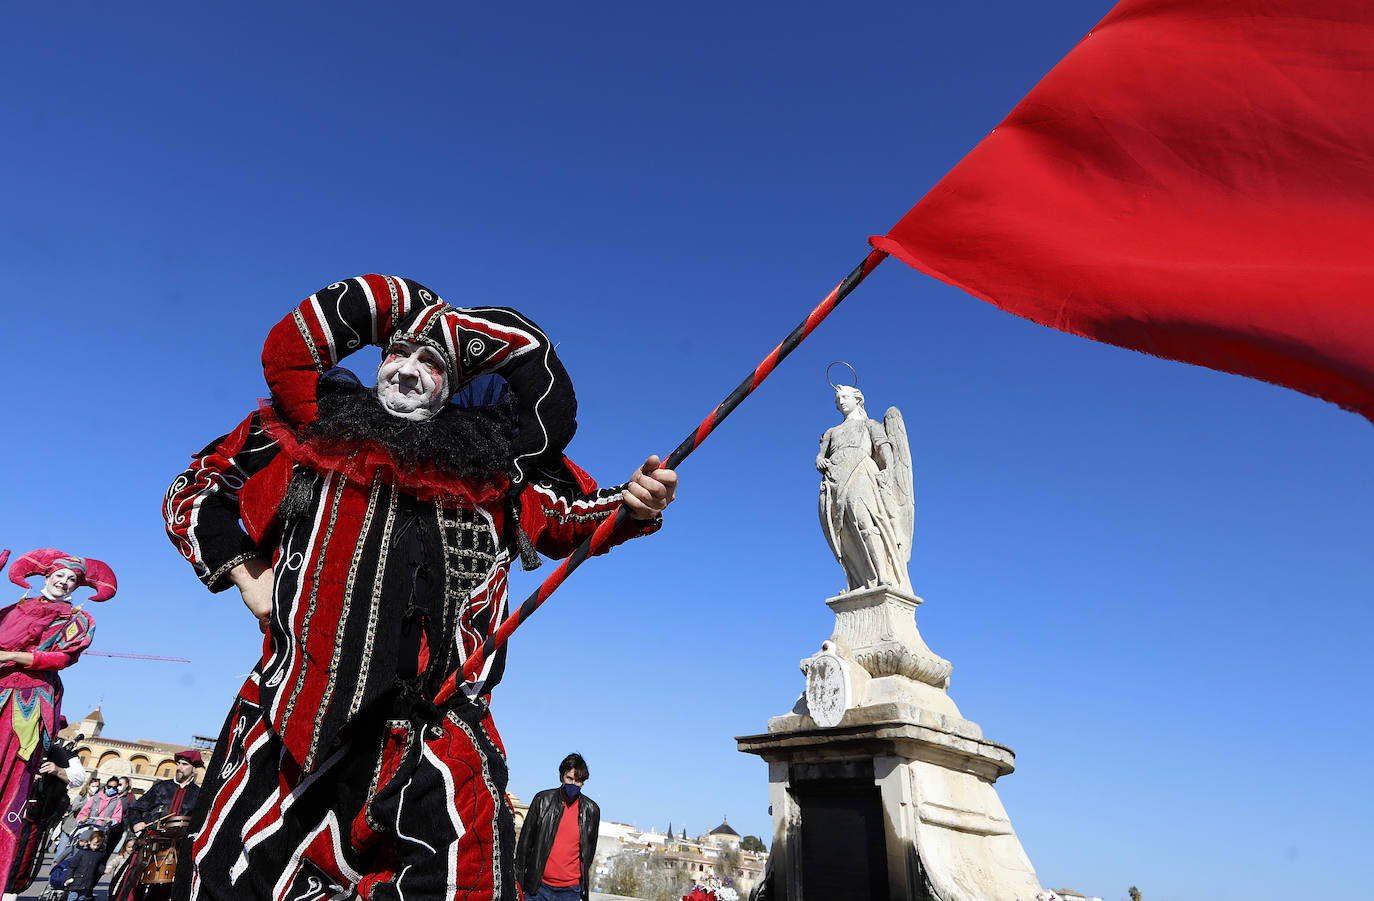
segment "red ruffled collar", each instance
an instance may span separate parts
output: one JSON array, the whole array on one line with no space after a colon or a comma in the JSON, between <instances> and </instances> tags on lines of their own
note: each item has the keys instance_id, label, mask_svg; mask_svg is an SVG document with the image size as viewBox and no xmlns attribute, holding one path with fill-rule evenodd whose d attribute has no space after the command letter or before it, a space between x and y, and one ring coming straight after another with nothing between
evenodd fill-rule
<instances>
[{"instance_id":1,"label":"red ruffled collar","mask_svg":"<svg viewBox=\"0 0 1374 901\"><path fill-rule=\"evenodd\" d=\"M424 501L441 500L448 506L479 507L492 505L501 500L509 486L509 478L503 473L493 473L492 479L481 482L455 476L436 470L423 470L398 463L386 447L371 441L359 441L346 444L333 443L327 448L312 440L300 441L297 435L274 409L270 401L262 400L259 404L260 418L264 428L285 454L295 462L321 472L332 472L363 487L370 487L379 477L383 482L402 488Z\"/></svg>"}]
</instances>

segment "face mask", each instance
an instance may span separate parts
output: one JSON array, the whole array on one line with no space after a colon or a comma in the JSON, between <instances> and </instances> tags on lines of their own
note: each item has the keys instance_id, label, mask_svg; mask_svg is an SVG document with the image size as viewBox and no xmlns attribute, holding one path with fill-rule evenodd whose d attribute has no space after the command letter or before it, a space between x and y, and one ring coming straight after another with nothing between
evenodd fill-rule
<instances>
[{"instance_id":1,"label":"face mask","mask_svg":"<svg viewBox=\"0 0 1374 901\"><path fill-rule=\"evenodd\" d=\"M568 783L563 783L562 788L565 799L569 802L575 801L579 797L580 791L580 786Z\"/></svg>"},{"instance_id":2,"label":"face mask","mask_svg":"<svg viewBox=\"0 0 1374 901\"><path fill-rule=\"evenodd\" d=\"M118 789L114 787L107 787L105 790L105 794L108 796L113 796L118 793Z\"/></svg>"}]
</instances>

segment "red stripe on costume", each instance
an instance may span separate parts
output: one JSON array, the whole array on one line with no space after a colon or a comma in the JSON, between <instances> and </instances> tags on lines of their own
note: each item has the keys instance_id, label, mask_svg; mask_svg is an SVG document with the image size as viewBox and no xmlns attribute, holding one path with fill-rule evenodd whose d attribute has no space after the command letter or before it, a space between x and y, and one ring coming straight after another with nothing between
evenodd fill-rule
<instances>
[{"instance_id":1,"label":"red stripe on costume","mask_svg":"<svg viewBox=\"0 0 1374 901\"><path fill-rule=\"evenodd\" d=\"M331 814L320 827L316 835L305 845L300 854L300 861L308 861L319 868L338 886L347 886L352 882L344 873L345 865L336 855L336 841L342 843L346 838L338 834L339 827ZM285 885L291 885L295 878L294 872L291 878L285 881ZM283 901L294 901L294 899L283 899Z\"/></svg>"},{"instance_id":2,"label":"red stripe on costume","mask_svg":"<svg viewBox=\"0 0 1374 901\"><path fill-rule=\"evenodd\" d=\"M491 897L494 893L493 866L498 865L492 850L479 840L482 835L496 833L495 821L501 800L493 795L483 776L484 766L482 758L461 728L445 717L443 736L427 743L450 774L454 787L453 808L465 831L455 848L446 851L457 856L456 885L463 888L465 898ZM490 824L490 829L476 827L478 823Z\"/></svg>"},{"instance_id":3,"label":"red stripe on costume","mask_svg":"<svg viewBox=\"0 0 1374 901\"><path fill-rule=\"evenodd\" d=\"M320 749L314 745L319 720L325 713L324 696L329 683L327 659L313 660L305 653L307 647L334 647L341 621L337 611L327 606L325 615L313 615L320 605L342 594L357 554L360 528L371 497L362 491L349 490L346 481L336 479L321 507L322 523L318 532L320 540L312 549L311 559L304 565L299 596L305 603L298 603L293 620L299 644L291 693L280 707L282 714L290 707L293 711L282 734L287 746L294 752L307 751L301 760L308 769ZM369 598L354 597L353 604L369 603Z\"/></svg>"},{"instance_id":4,"label":"red stripe on costume","mask_svg":"<svg viewBox=\"0 0 1374 901\"><path fill-rule=\"evenodd\" d=\"M196 836L193 845L193 856L198 859L215 836L213 828L217 816L231 808L230 800L248 775L249 769L248 758L251 754L255 742L262 738L266 730L266 721L259 719L241 741L245 751L245 759L219 789L211 805L211 813L204 827ZM243 838L248 839L246 833Z\"/></svg>"},{"instance_id":5,"label":"red stripe on costume","mask_svg":"<svg viewBox=\"0 0 1374 901\"><path fill-rule=\"evenodd\" d=\"M321 373L337 363L337 354L332 345L332 341L328 338L329 333L316 310L317 299L315 302L305 303L298 308L307 331L315 347L319 360L319 369Z\"/></svg>"},{"instance_id":6,"label":"red stripe on costume","mask_svg":"<svg viewBox=\"0 0 1374 901\"><path fill-rule=\"evenodd\" d=\"M223 490L234 493L222 475L232 467L232 459L243 449L252 423L249 416L209 453L194 459L187 474L194 476L178 487L175 481L164 502L164 516L167 533L180 554L192 564L205 562L197 559L191 529L195 511L209 489Z\"/></svg>"},{"instance_id":7,"label":"red stripe on costume","mask_svg":"<svg viewBox=\"0 0 1374 901\"><path fill-rule=\"evenodd\" d=\"M369 797L367 803L360 810L350 826L350 832L353 844L360 850L366 850L372 846L386 834L373 828L367 819L368 806L376 795L388 787L404 759L404 753L409 735L408 727L389 727L382 748L376 788ZM381 882L391 877L392 873L388 872L381 875Z\"/></svg>"},{"instance_id":8,"label":"red stripe on costume","mask_svg":"<svg viewBox=\"0 0 1374 901\"><path fill-rule=\"evenodd\" d=\"M423 332L433 317L441 312L443 306L436 304L431 304L409 330L416 334Z\"/></svg>"},{"instance_id":9,"label":"red stripe on costume","mask_svg":"<svg viewBox=\"0 0 1374 901\"><path fill-rule=\"evenodd\" d=\"M375 274L367 274L358 279L365 282L370 291L377 310L377 341L384 340L401 316L401 312L396 308L399 304L393 305L390 288L385 277ZM399 279L392 279L397 283L398 301L406 289Z\"/></svg>"}]
</instances>

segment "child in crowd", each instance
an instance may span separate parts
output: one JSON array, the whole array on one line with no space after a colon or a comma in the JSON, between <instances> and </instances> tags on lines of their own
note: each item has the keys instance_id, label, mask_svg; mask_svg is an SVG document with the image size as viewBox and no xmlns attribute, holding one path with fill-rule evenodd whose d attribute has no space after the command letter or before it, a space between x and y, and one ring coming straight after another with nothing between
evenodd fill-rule
<instances>
[{"instance_id":1,"label":"child in crowd","mask_svg":"<svg viewBox=\"0 0 1374 901\"><path fill-rule=\"evenodd\" d=\"M103 831L95 830L85 840L76 842L77 849L73 855L68 871L68 877L63 884L63 888L74 893L73 901L92 901L94 888L103 874L103 863L105 856L105 835Z\"/></svg>"}]
</instances>

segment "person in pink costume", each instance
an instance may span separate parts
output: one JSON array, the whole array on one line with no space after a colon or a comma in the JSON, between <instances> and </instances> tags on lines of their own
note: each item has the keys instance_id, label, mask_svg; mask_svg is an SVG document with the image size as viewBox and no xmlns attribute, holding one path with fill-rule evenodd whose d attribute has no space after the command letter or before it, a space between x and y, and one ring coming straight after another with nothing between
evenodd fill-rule
<instances>
[{"instance_id":1,"label":"person in pink costume","mask_svg":"<svg viewBox=\"0 0 1374 901\"><path fill-rule=\"evenodd\" d=\"M23 809L48 744L57 733L63 685L57 672L73 664L91 641L95 624L90 614L70 602L71 593L83 585L96 590L90 600L103 601L115 595L116 577L105 563L47 548L24 553L9 569L9 580L27 589L24 598L0 611L0 874L8 874L13 862ZM27 597L28 579L36 575L44 576L44 584L38 597ZM0 552L0 568L9 558L9 550Z\"/></svg>"}]
</instances>

